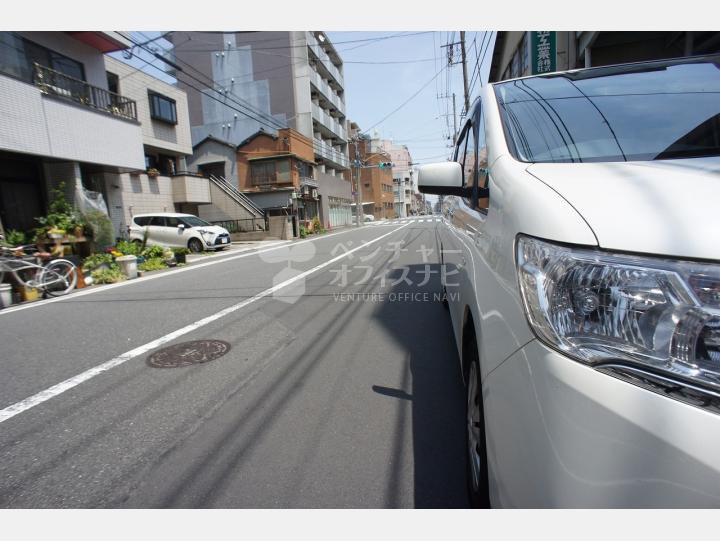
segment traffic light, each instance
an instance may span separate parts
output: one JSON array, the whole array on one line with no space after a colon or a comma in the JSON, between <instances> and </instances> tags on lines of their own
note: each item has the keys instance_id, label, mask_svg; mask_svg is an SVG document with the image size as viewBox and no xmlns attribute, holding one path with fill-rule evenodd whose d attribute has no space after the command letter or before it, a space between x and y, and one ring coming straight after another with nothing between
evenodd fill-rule
<instances>
[{"instance_id":1,"label":"traffic light","mask_svg":"<svg viewBox=\"0 0 720 541\"><path fill-rule=\"evenodd\" d=\"M381 169L390 168L392 167L392 163L390 162L379 162L378 164L378 168Z\"/></svg>"}]
</instances>

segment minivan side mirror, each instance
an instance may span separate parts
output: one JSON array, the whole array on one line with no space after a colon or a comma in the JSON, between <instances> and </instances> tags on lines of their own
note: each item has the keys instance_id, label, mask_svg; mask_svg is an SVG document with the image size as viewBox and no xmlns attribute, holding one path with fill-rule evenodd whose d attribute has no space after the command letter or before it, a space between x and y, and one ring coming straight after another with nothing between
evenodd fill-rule
<instances>
[{"instance_id":1,"label":"minivan side mirror","mask_svg":"<svg viewBox=\"0 0 720 541\"><path fill-rule=\"evenodd\" d=\"M443 195L455 195L465 197L469 197L471 193L471 188L466 188L462 186L462 167L460 163L452 161L429 164L420 167L418 173L418 189L421 193Z\"/></svg>"},{"instance_id":2,"label":"minivan side mirror","mask_svg":"<svg viewBox=\"0 0 720 541\"><path fill-rule=\"evenodd\" d=\"M186 228L185 224L181 223L179 225L178 223L178 228L182 230Z\"/></svg>"}]
</instances>

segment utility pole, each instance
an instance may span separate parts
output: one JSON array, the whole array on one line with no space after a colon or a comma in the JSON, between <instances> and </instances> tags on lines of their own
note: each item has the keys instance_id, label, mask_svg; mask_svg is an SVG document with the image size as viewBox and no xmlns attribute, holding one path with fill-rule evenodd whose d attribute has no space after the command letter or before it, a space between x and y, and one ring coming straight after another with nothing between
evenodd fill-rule
<instances>
[{"instance_id":1,"label":"utility pole","mask_svg":"<svg viewBox=\"0 0 720 541\"><path fill-rule=\"evenodd\" d=\"M457 129L456 108L455 94L454 92L452 96L453 110L453 146L455 146L457 142Z\"/></svg>"},{"instance_id":2,"label":"utility pole","mask_svg":"<svg viewBox=\"0 0 720 541\"><path fill-rule=\"evenodd\" d=\"M467 72L466 51L465 44L465 32L461 30L460 34L461 54L461 59L463 72L464 90L465 112L466 115L469 114L469 106L470 108L469 97L468 83Z\"/></svg>"},{"instance_id":3,"label":"utility pole","mask_svg":"<svg viewBox=\"0 0 720 541\"><path fill-rule=\"evenodd\" d=\"M360 227L364 220L364 213L361 202L362 202L361 189L360 160L358 146L358 139L353 137L354 153L353 168L355 172L355 195L356 227Z\"/></svg>"}]
</instances>

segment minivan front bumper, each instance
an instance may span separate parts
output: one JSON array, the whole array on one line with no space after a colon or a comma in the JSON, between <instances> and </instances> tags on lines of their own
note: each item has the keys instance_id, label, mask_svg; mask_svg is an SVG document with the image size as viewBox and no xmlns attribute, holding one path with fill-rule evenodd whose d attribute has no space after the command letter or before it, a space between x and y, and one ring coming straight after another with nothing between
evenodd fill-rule
<instances>
[{"instance_id":1,"label":"minivan front bumper","mask_svg":"<svg viewBox=\"0 0 720 541\"><path fill-rule=\"evenodd\" d=\"M512 507L631 507L720 507L720 415L676 400L627 382L577 362L533 340L490 373L483 383L492 505Z\"/></svg>"}]
</instances>

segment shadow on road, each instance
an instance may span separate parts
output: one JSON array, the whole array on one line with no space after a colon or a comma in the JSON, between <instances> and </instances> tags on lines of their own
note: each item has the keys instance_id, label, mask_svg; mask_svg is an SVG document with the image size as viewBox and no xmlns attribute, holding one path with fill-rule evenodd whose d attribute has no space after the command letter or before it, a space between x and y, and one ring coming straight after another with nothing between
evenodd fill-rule
<instances>
[{"instance_id":1,"label":"shadow on road","mask_svg":"<svg viewBox=\"0 0 720 541\"><path fill-rule=\"evenodd\" d=\"M421 508L445 508L468 507L465 476L465 421L464 390L460 375L459 362L449 314L440 301L442 293L439 264L427 265L432 273L430 281L424 286L417 285L427 271L425 264L409 265L409 277L418 277L412 285L400 280L402 273L396 269L390 275L391 281L401 281L398 285L390 288L385 302L381 303L374 315L407 351L407 375L405 388L394 388L379 382L373 386L374 393L410 402L414 468L414 506Z\"/></svg>"}]
</instances>

